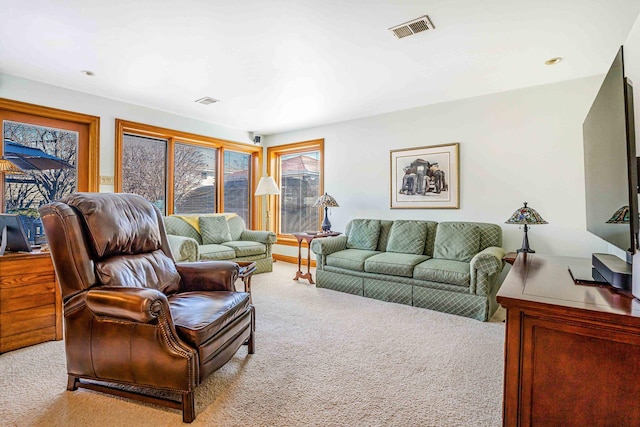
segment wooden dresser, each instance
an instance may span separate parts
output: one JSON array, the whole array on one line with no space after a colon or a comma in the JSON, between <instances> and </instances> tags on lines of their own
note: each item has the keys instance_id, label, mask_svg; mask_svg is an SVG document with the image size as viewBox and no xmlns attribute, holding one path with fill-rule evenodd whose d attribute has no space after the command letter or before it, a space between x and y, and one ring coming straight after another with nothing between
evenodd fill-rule
<instances>
[{"instance_id":1,"label":"wooden dresser","mask_svg":"<svg viewBox=\"0 0 640 427\"><path fill-rule=\"evenodd\" d=\"M590 271L590 261L585 259L548 257L534 254L519 254L496 298L507 310L506 328L503 421L503 426L640 426L640 301L606 286L575 285L567 269Z\"/></svg>"},{"instance_id":2,"label":"wooden dresser","mask_svg":"<svg viewBox=\"0 0 640 427\"><path fill-rule=\"evenodd\" d=\"M47 341L62 339L62 312L61 297L55 277L52 261L49 253L8 253L0 257L0 353Z\"/></svg>"}]
</instances>

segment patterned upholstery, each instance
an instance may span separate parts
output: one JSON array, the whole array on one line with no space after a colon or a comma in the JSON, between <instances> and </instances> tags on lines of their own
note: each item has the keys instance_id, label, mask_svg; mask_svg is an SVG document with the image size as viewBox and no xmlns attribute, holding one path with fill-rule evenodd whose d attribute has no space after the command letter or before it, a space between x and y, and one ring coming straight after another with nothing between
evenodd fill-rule
<instances>
[{"instance_id":1,"label":"patterned upholstery","mask_svg":"<svg viewBox=\"0 0 640 427\"><path fill-rule=\"evenodd\" d=\"M429 258L425 255L404 254L389 252L384 252L370 257L364 262L365 266L364 271L370 273L374 273L394 276L413 277L413 267Z\"/></svg>"},{"instance_id":2,"label":"patterned upholstery","mask_svg":"<svg viewBox=\"0 0 640 427\"><path fill-rule=\"evenodd\" d=\"M203 244L207 245L210 244L220 244L231 240L229 226L225 217L223 216L203 216L199 218L200 233L202 237Z\"/></svg>"},{"instance_id":3,"label":"patterned upholstery","mask_svg":"<svg viewBox=\"0 0 640 427\"><path fill-rule=\"evenodd\" d=\"M199 244L203 244L202 238L200 234L194 227L183 220L177 217L170 216L166 216L162 219L164 219L166 233L169 235L175 235L180 236L189 237L193 239Z\"/></svg>"},{"instance_id":4,"label":"patterned upholstery","mask_svg":"<svg viewBox=\"0 0 640 427\"><path fill-rule=\"evenodd\" d=\"M351 226L347 234L347 248L352 249L376 250L378 243L378 239L380 231L380 220L364 219L351 220Z\"/></svg>"},{"instance_id":5,"label":"patterned upholstery","mask_svg":"<svg viewBox=\"0 0 640 427\"><path fill-rule=\"evenodd\" d=\"M377 250L383 252L387 250L387 244L392 225L393 225L394 221L386 220L380 220L380 233L378 243Z\"/></svg>"},{"instance_id":6,"label":"patterned upholstery","mask_svg":"<svg viewBox=\"0 0 640 427\"><path fill-rule=\"evenodd\" d=\"M230 260L236 257L236 253L234 249L227 246L222 245L218 244L209 244L205 245L200 245L200 260Z\"/></svg>"},{"instance_id":7,"label":"patterned upholstery","mask_svg":"<svg viewBox=\"0 0 640 427\"><path fill-rule=\"evenodd\" d=\"M504 266L502 259L505 255L505 249L497 247L488 247L476 255L471 262L471 283L476 285L470 290L477 295L490 295L491 291L491 282L502 270Z\"/></svg>"},{"instance_id":8,"label":"patterned upholstery","mask_svg":"<svg viewBox=\"0 0 640 427\"><path fill-rule=\"evenodd\" d=\"M347 249L349 239L354 230L359 231L355 226L369 220L354 220L347 224L346 235L313 240L312 246L317 258L316 282L318 288L326 288L368 297L426 308L486 321L498 307L495 296L499 288L498 277L503 267L502 228L495 224L464 222L402 221L380 220L377 245L378 251ZM426 224L424 244L417 253L421 254L392 252L396 250L417 251L410 241L416 233L403 230L407 223L417 223ZM394 237L394 230L402 231Z\"/></svg>"},{"instance_id":9,"label":"patterned upholstery","mask_svg":"<svg viewBox=\"0 0 640 427\"><path fill-rule=\"evenodd\" d=\"M429 221L425 221L427 224L427 235L425 245L425 250L424 254L426 255L433 256L434 252L434 248L435 242L436 232L438 224L437 222Z\"/></svg>"},{"instance_id":10,"label":"patterned upholstery","mask_svg":"<svg viewBox=\"0 0 640 427\"><path fill-rule=\"evenodd\" d=\"M244 219L234 213L221 213L217 214L197 214L168 216L163 218L167 232L167 237L171 250L176 262L206 260L252 261L256 261L256 273L270 272L273 268L272 247L276 240L276 234L269 231L249 230L245 229ZM207 242L215 241L219 243L203 244L203 237L200 233L201 231L206 237Z\"/></svg>"},{"instance_id":11,"label":"patterned upholstery","mask_svg":"<svg viewBox=\"0 0 640 427\"><path fill-rule=\"evenodd\" d=\"M413 277L417 279L431 281L446 283L456 285L469 287L471 274L470 271L470 264L465 262L441 259L430 259L415 266L413 273Z\"/></svg>"},{"instance_id":12,"label":"patterned upholstery","mask_svg":"<svg viewBox=\"0 0 640 427\"><path fill-rule=\"evenodd\" d=\"M408 305L412 305L412 286L399 283L394 283L380 280L370 279L364 281L364 296L370 298L371 298Z\"/></svg>"},{"instance_id":13,"label":"patterned upholstery","mask_svg":"<svg viewBox=\"0 0 640 427\"><path fill-rule=\"evenodd\" d=\"M386 246L386 251L391 252L411 254L419 255L424 253L425 242L427 233L427 224L421 221L399 220L395 220L390 231L388 242Z\"/></svg>"},{"instance_id":14,"label":"patterned upholstery","mask_svg":"<svg viewBox=\"0 0 640 427\"><path fill-rule=\"evenodd\" d=\"M234 249L236 257L240 257L265 254L266 250L265 245L259 242L251 241L228 241L224 242L224 246L230 247Z\"/></svg>"},{"instance_id":15,"label":"patterned upholstery","mask_svg":"<svg viewBox=\"0 0 640 427\"><path fill-rule=\"evenodd\" d=\"M434 251L434 258L439 258L466 262L470 262L474 255L478 253L480 249L480 232L478 228L475 224L465 223L440 223L437 228Z\"/></svg>"},{"instance_id":16,"label":"patterned upholstery","mask_svg":"<svg viewBox=\"0 0 640 427\"><path fill-rule=\"evenodd\" d=\"M326 258L327 265L354 271L364 271L365 265L365 261L369 258L379 253L380 252L357 249L347 249L328 255Z\"/></svg>"}]
</instances>

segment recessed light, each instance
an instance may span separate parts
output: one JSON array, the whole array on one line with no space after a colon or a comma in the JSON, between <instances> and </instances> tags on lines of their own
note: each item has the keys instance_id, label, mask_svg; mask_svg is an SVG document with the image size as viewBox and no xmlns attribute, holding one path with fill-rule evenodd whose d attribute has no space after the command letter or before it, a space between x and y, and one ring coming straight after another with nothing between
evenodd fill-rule
<instances>
[{"instance_id":1,"label":"recessed light","mask_svg":"<svg viewBox=\"0 0 640 427\"><path fill-rule=\"evenodd\" d=\"M561 57L556 57L549 59L545 61L545 65L554 65L562 61L564 59Z\"/></svg>"},{"instance_id":2,"label":"recessed light","mask_svg":"<svg viewBox=\"0 0 640 427\"><path fill-rule=\"evenodd\" d=\"M86 76L91 76L89 77L95 76L95 73L92 71L86 70L82 70L81 73Z\"/></svg>"}]
</instances>

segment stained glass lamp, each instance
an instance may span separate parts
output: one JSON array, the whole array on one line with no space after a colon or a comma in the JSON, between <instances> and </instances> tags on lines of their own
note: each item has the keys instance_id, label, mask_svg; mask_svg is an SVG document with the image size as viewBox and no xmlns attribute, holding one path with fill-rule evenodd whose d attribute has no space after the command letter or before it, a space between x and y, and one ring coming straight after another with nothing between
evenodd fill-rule
<instances>
[{"instance_id":1,"label":"stained glass lamp","mask_svg":"<svg viewBox=\"0 0 640 427\"><path fill-rule=\"evenodd\" d=\"M326 193L318 198L312 207L324 207L324 219L322 223L322 232L330 232L331 224L328 218L328 207L339 207L337 201L331 196Z\"/></svg>"},{"instance_id":2,"label":"stained glass lamp","mask_svg":"<svg viewBox=\"0 0 640 427\"><path fill-rule=\"evenodd\" d=\"M620 208L612 215L610 219L606 221L606 223L615 224L628 224L630 220L629 211L629 206L625 205Z\"/></svg>"},{"instance_id":3,"label":"stained glass lamp","mask_svg":"<svg viewBox=\"0 0 640 427\"><path fill-rule=\"evenodd\" d=\"M548 224L535 210L527 206L527 202L523 202L524 206L515 211L509 219L504 223L513 224L524 225L524 236L522 246L522 248L517 250L517 253L534 253L536 252L529 247L528 236L528 225Z\"/></svg>"}]
</instances>

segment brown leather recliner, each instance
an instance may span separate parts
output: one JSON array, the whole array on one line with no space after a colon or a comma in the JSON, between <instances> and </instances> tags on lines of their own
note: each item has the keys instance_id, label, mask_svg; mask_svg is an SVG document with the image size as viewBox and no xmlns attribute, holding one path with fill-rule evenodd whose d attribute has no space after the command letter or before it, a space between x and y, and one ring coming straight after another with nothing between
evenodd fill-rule
<instances>
[{"instance_id":1,"label":"brown leather recliner","mask_svg":"<svg viewBox=\"0 0 640 427\"><path fill-rule=\"evenodd\" d=\"M243 343L248 343L248 354L254 353L255 313L247 292L235 292L234 283L238 275L238 265L232 262L214 261L175 264L169 248L161 214L151 203L139 196L131 194L77 193L41 207L40 212L64 302L65 343L68 375L67 389L87 388L182 410L184 423L195 419L194 389L210 374L225 364L237 351ZM165 397L158 393L153 396L152 389L182 394L181 401Z\"/></svg>"}]
</instances>

